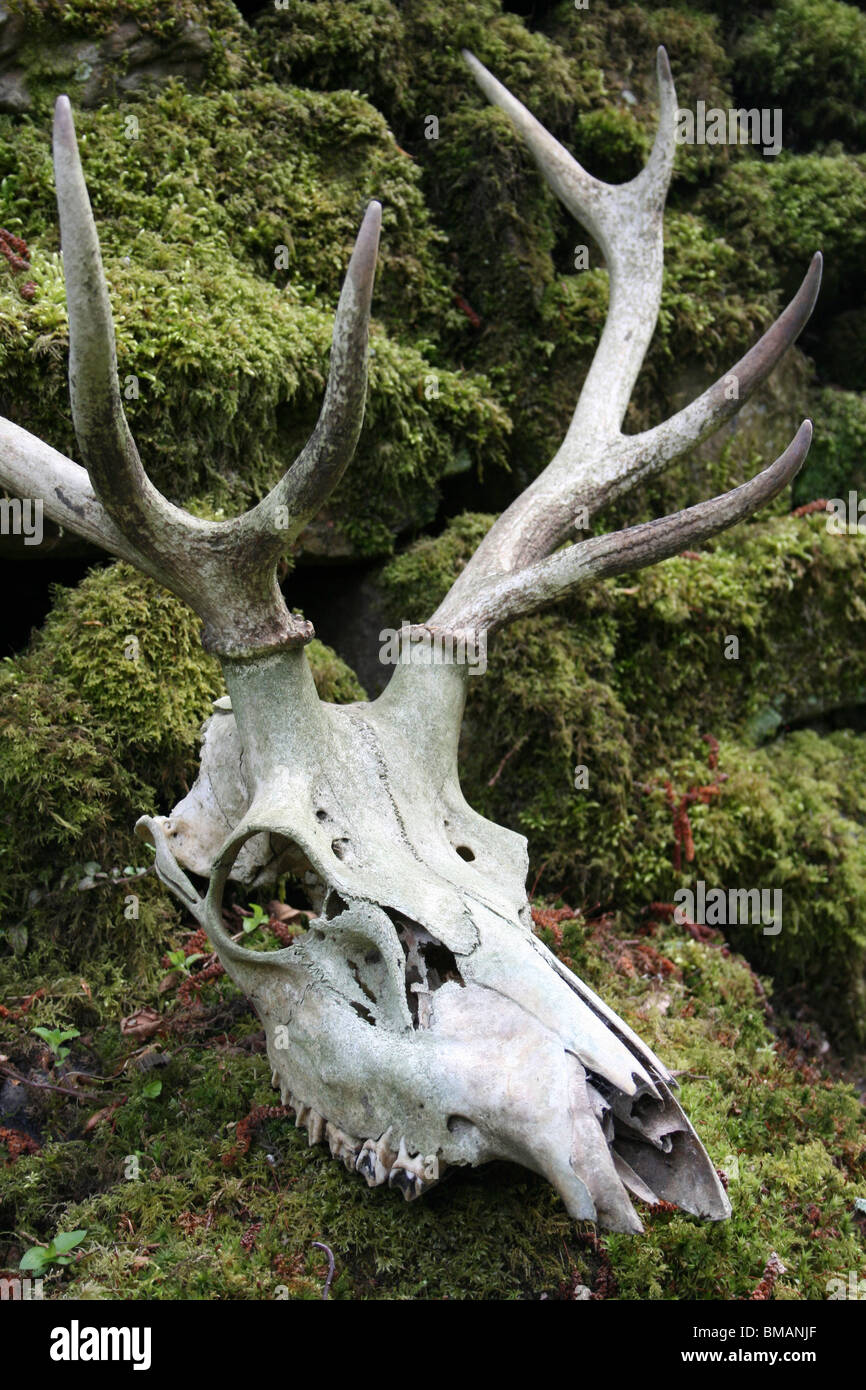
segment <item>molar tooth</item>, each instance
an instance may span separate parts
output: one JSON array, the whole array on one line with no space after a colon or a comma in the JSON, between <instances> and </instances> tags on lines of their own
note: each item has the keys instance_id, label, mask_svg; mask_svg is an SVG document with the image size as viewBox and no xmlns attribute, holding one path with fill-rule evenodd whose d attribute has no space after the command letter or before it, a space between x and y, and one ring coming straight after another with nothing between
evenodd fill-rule
<instances>
[{"instance_id":1,"label":"molar tooth","mask_svg":"<svg viewBox=\"0 0 866 1390\"><path fill-rule=\"evenodd\" d=\"M380 1137L374 1146L377 1161L386 1174L390 1171L397 1156L390 1143L390 1138L393 1127L389 1127Z\"/></svg>"},{"instance_id":2,"label":"molar tooth","mask_svg":"<svg viewBox=\"0 0 866 1390\"><path fill-rule=\"evenodd\" d=\"M418 1179L414 1173L395 1164L391 1171L389 1178L389 1186L402 1191L405 1201L413 1201L420 1193L418 1187Z\"/></svg>"},{"instance_id":3,"label":"molar tooth","mask_svg":"<svg viewBox=\"0 0 866 1390\"><path fill-rule=\"evenodd\" d=\"M379 1181L376 1175L376 1164L374 1147L371 1140L367 1140L362 1146L356 1160L356 1172L363 1177L370 1187L377 1185Z\"/></svg>"},{"instance_id":4,"label":"molar tooth","mask_svg":"<svg viewBox=\"0 0 866 1390\"><path fill-rule=\"evenodd\" d=\"M411 1201L418 1197L426 1189L422 1174L422 1161L419 1156L411 1157L407 1150L404 1137L402 1137L397 1158L392 1167L389 1179L389 1185L402 1191L406 1201Z\"/></svg>"},{"instance_id":5,"label":"molar tooth","mask_svg":"<svg viewBox=\"0 0 866 1390\"><path fill-rule=\"evenodd\" d=\"M354 1171L359 1142L348 1135L338 1127L329 1121L326 1126L325 1132L332 1156L341 1160L348 1171Z\"/></svg>"},{"instance_id":6,"label":"molar tooth","mask_svg":"<svg viewBox=\"0 0 866 1390\"><path fill-rule=\"evenodd\" d=\"M369 1187L381 1185L387 1181L390 1168L383 1161L379 1153L381 1141L377 1142L369 1138L362 1146L355 1162L356 1171L363 1176Z\"/></svg>"}]
</instances>

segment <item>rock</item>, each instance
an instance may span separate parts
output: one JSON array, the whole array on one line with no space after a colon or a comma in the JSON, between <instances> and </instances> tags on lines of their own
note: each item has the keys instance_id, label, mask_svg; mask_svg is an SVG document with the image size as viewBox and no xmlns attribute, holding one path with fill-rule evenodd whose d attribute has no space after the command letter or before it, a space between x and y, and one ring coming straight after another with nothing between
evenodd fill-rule
<instances>
[{"instance_id":1,"label":"rock","mask_svg":"<svg viewBox=\"0 0 866 1390\"><path fill-rule=\"evenodd\" d=\"M29 111L32 106L32 99L28 90L24 72L19 69L13 69L0 75L0 111L11 114L19 114Z\"/></svg>"},{"instance_id":2,"label":"rock","mask_svg":"<svg viewBox=\"0 0 866 1390\"><path fill-rule=\"evenodd\" d=\"M206 62L211 50L211 39L206 29L188 20L176 38L163 42L152 35L144 34L135 22L127 21L114 25L102 41L92 67L92 71L79 98L81 106L101 105L113 92L130 93L164 85L174 78L181 78L192 87L202 81Z\"/></svg>"},{"instance_id":3,"label":"rock","mask_svg":"<svg viewBox=\"0 0 866 1390\"><path fill-rule=\"evenodd\" d=\"M17 51L22 39L24 31L24 22L21 16L10 15L7 5L0 0L0 60Z\"/></svg>"},{"instance_id":4,"label":"rock","mask_svg":"<svg viewBox=\"0 0 866 1390\"><path fill-rule=\"evenodd\" d=\"M39 69L57 79L58 90L67 85L77 106L95 107L120 94L137 92L150 87L159 87L178 77L193 87L202 80L213 43L206 28L187 19L174 36L165 39L144 32L134 20L115 21L102 38L60 36L54 43L39 37ZM0 111L17 114L32 110L33 103L22 58L23 43L33 39L22 16L12 16L0 0Z\"/></svg>"},{"instance_id":5,"label":"rock","mask_svg":"<svg viewBox=\"0 0 866 1390\"><path fill-rule=\"evenodd\" d=\"M293 552L297 564L338 563L358 558L352 543L327 512L325 509L307 525L297 538Z\"/></svg>"}]
</instances>

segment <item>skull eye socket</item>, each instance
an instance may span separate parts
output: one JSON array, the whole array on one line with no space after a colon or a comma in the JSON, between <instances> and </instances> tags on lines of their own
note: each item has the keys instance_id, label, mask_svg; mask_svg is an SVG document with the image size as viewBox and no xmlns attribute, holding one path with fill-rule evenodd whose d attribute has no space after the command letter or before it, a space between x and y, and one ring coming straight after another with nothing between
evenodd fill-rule
<instances>
[{"instance_id":1,"label":"skull eye socket","mask_svg":"<svg viewBox=\"0 0 866 1390\"><path fill-rule=\"evenodd\" d=\"M211 879L215 907L224 919L224 924L245 954L262 955L292 947L298 937L307 935L307 919L318 915L326 889L301 846L289 837L276 831L251 830L235 844L221 866L220 880ZM273 887L284 878L285 883L280 902L272 902L266 915L256 926L246 926L252 913L240 906L248 897L262 904L273 898ZM241 883L246 891L238 903L230 885L231 880Z\"/></svg>"}]
</instances>

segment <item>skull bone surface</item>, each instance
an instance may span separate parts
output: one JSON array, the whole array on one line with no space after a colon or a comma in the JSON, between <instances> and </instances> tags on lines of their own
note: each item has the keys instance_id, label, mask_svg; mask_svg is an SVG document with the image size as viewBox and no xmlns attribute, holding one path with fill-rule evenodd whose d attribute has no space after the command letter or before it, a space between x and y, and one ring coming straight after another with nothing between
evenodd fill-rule
<instances>
[{"instance_id":1,"label":"skull bone surface","mask_svg":"<svg viewBox=\"0 0 866 1390\"><path fill-rule=\"evenodd\" d=\"M549 1178L572 1216L619 1232L643 1229L628 1194L651 1203L663 1198L710 1220L729 1216L729 1202L704 1150L672 1094L674 1078L644 1043L534 937L525 886L528 864L524 838L477 815L464 800L457 779L456 744L465 687L464 673L413 664L397 671L384 695L373 703L334 707L319 702L303 652L281 653L262 662L225 664L229 690L205 728L201 771L194 788L169 818L142 818L139 831L157 846L157 870L205 927L228 972L251 1000L264 1024L274 1079L313 1143L327 1139L333 1154L373 1185L388 1182L411 1200L439 1181L449 1167L509 1159ZM288 949L256 953L232 940L221 919L222 898L228 878L263 886L290 871L303 876L319 914ZM201 895L187 872L210 881Z\"/></svg>"}]
</instances>

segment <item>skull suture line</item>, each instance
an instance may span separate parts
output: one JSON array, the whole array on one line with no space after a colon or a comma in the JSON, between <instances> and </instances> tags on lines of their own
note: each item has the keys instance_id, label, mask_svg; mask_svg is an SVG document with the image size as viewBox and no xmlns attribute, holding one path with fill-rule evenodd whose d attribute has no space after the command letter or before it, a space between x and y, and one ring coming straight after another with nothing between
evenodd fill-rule
<instances>
[{"instance_id":1,"label":"skull suture line","mask_svg":"<svg viewBox=\"0 0 866 1390\"><path fill-rule=\"evenodd\" d=\"M675 1079L643 1043L533 936L526 892L527 853L524 838L473 813L458 787L457 748L468 675L467 666L428 664L428 645L417 642L378 700L341 708L319 702L304 650L313 626L288 612L276 578L277 564L338 483L353 453L365 411L368 326L382 209L369 205L352 255L336 314L327 389L316 431L282 479L254 509L228 522L203 521L166 501L148 480L123 414L109 299L68 101L61 96L55 113L54 156L69 318L71 411L86 471L9 421L0 420L0 484L19 496L41 495L48 516L127 560L186 600L203 620L203 643L220 656L229 693L206 726L200 776L171 817L142 817L138 831L155 846L157 871L205 928L222 961L262 1017L275 1078L313 1143L326 1137L336 1155L373 1185L387 1181L412 1199L438 1180L447 1167L507 1158L547 1176L573 1216L626 1232L642 1229L628 1193L650 1204L661 1198L709 1219L727 1218L731 1207L707 1155L672 1095ZM821 281L818 255L794 299L751 351L691 405L642 435L623 435L621 424L658 315L663 271L663 206L674 158L676 99L666 55L658 51L659 131L647 166L632 182L615 188L592 178L470 54L466 58L484 93L510 116L555 192L595 238L612 280L609 314L564 443L553 461L495 522L424 629L456 641L535 611L601 576L628 573L694 546L754 512L787 486L805 459L812 430L806 421L780 458L740 488L669 517L568 545L578 511L587 517L676 458L729 419L763 381L809 319ZM228 935L220 913L228 879L264 886L289 870L314 880L318 915L291 947L271 953L246 950Z\"/></svg>"}]
</instances>

